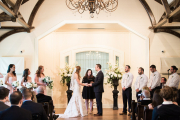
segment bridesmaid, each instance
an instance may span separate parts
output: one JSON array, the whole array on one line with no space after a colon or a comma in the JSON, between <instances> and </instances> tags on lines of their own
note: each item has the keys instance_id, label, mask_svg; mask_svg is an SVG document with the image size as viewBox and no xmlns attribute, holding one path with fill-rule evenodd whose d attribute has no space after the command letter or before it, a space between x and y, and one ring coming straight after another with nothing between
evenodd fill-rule
<instances>
[{"instance_id":1,"label":"bridesmaid","mask_svg":"<svg viewBox=\"0 0 180 120\"><path fill-rule=\"evenodd\" d=\"M0 78L3 78L4 77L0 72Z\"/></svg>"},{"instance_id":2,"label":"bridesmaid","mask_svg":"<svg viewBox=\"0 0 180 120\"><path fill-rule=\"evenodd\" d=\"M89 103L88 105L89 100L90 98L90 112L88 113L92 113L93 105L93 99L95 99L95 94L93 88L94 87L88 87L84 86L83 88L83 92L82 93L83 99L85 99L85 101L87 112L88 110ZM92 70L90 69L88 69L83 79L82 83L88 83L89 84L94 82L95 78L92 73Z\"/></svg>"},{"instance_id":3,"label":"bridesmaid","mask_svg":"<svg viewBox=\"0 0 180 120\"><path fill-rule=\"evenodd\" d=\"M10 64L8 68L6 77L5 78L5 83L7 86L7 88L11 91L9 92L10 94L13 93L15 91L17 91L17 88L13 88L12 83L15 81L17 81L17 77L15 71L15 65L14 64Z\"/></svg>"},{"instance_id":4,"label":"bridesmaid","mask_svg":"<svg viewBox=\"0 0 180 120\"><path fill-rule=\"evenodd\" d=\"M45 77L45 76L43 72L44 72L44 67L43 66L39 66L37 71L36 72L34 80L35 78L35 84L36 82L38 86L42 86L44 89L44 93L46 96L46 85L48 84L42 82L44 81L42 81Z\"/></svg>"},{"instance_id":5,"label":"bridesmaid","mask_svg":"<svg viewBox=\"0 0 180 120\"><path fill-rule=\"evenodd\" d=\"M31 73L29 69L28 68L24 70L23 74L22 78L23 77L21 82L21 86L24 87L26 87L26 83L29 82L31 83L32 82L32 78L29 76Z\"/></svg>"}]
</instances>

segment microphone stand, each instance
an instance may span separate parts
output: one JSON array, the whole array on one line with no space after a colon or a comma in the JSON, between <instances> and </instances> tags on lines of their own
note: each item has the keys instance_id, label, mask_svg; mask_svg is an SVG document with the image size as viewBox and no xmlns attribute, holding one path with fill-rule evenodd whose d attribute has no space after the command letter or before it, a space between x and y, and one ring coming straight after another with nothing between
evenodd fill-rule
<instances>
[{"instance_id":1,"label":"microphone stand","mask_svg":"<svg viewBox=\"0 0 180 120\"><path fill-rule=\"evenodd\" d=\"M168 71L168 79L169 77L169 70L171 69L166 70Z\"/></svg>"}]
</instances>

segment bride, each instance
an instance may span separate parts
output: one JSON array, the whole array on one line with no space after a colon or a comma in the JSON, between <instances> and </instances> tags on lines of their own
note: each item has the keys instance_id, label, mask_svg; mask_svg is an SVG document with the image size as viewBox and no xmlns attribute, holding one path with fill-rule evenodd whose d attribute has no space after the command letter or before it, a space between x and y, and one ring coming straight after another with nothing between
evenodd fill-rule
<instances>
[{"instance_id":1,"label":"bride","mask_svg":"<svg viewBox=\"0 0 180 120\"><path fill-rule=\"evenodd\" d=\"M80 66L76 66L76 67L72 74L70 88L73 92L73 94L65 111L64 114L60 114L59 116L60 118L64 118L75 117L82 116L82 117L87 115L87 112L85 104L83 101L81 94L81 86L87 86L87 84L84 84L80 82L80 74L81 68Z\"/></svg>"}]
</instances>

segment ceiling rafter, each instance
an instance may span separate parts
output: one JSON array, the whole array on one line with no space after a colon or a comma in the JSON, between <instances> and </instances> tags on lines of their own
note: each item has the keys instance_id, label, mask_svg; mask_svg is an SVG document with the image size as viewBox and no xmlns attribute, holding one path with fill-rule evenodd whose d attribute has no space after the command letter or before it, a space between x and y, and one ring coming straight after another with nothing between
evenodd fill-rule
<instances>
[{"instance_id":1,"label":"ceiling rafter","mask_svg":"<svg viewBox=\"0 0 180 120\"><path fill-rule=\"evenodd\" d=\"M24 4L30 0L17 0L15 4L9 0L2 0L2 3L0 0L0 8L5 12L0 13L0 22L11 21L16 22L16 21L23 26L2 26L0 29L1 30L7 29L12 30L6 33L1 36L0 37L0 42L7 37L16 33L22 32L26 32L30 33L33 28L34 30L34 27L32 25L37 12L44 1L45 0L38 0L31 13L27 24L23 17L19 11L20 6Z\"/></svg>"}]
</instances>

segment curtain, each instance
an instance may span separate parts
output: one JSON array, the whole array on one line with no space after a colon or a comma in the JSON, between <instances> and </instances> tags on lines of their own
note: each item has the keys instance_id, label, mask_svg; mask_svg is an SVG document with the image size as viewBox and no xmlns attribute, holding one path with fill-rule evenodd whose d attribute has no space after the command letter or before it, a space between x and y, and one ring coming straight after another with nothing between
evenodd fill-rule
<instances>
[{"instance_id":1,"label":"curtain","mask_svg":"<svg viewBox=\"0 0 180 120\"><path fill-rule=\"evenodd\" d=\"M109 68L108 67L107 62L109 62L109 54L104 52L100 52L92 51L91 52L87 51L88 52L81 52L76 54L76 62L77 62L80 67L81 65L81 77L84 77L85 75L87 70L90 69L93 71L93 75L96 76L97 72L95 70L95 65L97 64L101 64L103 73L105 74L105 70Z\"/></svg>"}]
</instances>

